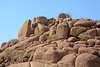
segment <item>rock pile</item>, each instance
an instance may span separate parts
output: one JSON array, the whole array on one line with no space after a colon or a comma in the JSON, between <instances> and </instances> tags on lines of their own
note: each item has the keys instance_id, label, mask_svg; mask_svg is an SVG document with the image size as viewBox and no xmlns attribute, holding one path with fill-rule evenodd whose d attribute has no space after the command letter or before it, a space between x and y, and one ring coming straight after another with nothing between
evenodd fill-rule
<instances>
[{"instance_id":1,"label":"rock pile","mask_svg":"<svg viewBox=\"0 0 100 67\"><path fill-rule=\"evenodd\" d=\"M7 42L2 43L0 50L0 58L1 56L0 62L1 67L7 67L5 66L12 67L100 67L100 24L94 20L86 18L87 19L75 19L73 21L69 14L61 13L59 14L58 14L56 19L53 18L49 19L45 18L47 17L42 16L36 17L33 19L33 23L31 23L31 20L26 20L20 29L18 33L18 41L14 42L14 43L10 41L6 43ZM16 54L19 50L24 51L24 55L20 56L19 57L21 57L23 58L18 59L18 57L17 58L13 60L10 60L13 58L5 58L5 50L8 49L13 49L13 51L17 51ZM81 35L85 35L83 34L88 35L92 37L85 40L80 39L78 36ZM10 53L9 51L8 53ZM18 55L20 55L19 53ZM2 62L1 60L2 58ZM11 62L12 61L14 62Z\"/></svg>"}]
</instances>

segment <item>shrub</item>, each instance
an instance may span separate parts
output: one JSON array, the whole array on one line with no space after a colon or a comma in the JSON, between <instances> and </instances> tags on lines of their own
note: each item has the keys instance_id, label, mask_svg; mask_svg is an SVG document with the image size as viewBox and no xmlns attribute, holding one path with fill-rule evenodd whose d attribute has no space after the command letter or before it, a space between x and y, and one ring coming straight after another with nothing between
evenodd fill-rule
<instances>
[{"instance_id":1,"label":"shrub","mask_svg":"<svg viewBox=\"0 0 100 67\"><path fill-rule=\"evenodd\" d=\"M80 38L83 40L85 40L91 38L91 36L90 35L82 34L77 37Z\"/></svg>"},{"instance_id":2,"label":"shrub","mask_svg":"<svg viewBox=\"0 0 100 67\"><path fill-rule=\"evenodd\" d=\"M8 62L12 62L12 63L16 60L18 62L21 60L24 54L24 51L20 50L15 50L10 48L6 48L8 49L4 50L4 57Z\"/></svg>"},{"instance_id":3,"label":"shrub","mask_svg":"<svg viewBox=\"0 0 100 67\"><path fill-rule=\"evenodd\" d=\"M18 43L18 39L13 39L9 41L14 44L17 43Z\"/></svg>"},{"instance_id":4,"label":"shrub","mask_svg":"<svg viewBox=\"0 0 100 67\"><path fill-rule=\"evenodd\" d=\"M1 56L0 55L0 64L3 60Z\"/></svg>"},{"instance_id":5,"label":"shrub","mask_svg":"<svg viewBox=\"0 0 100 67\"><path fill-rule=\"evenodd\" d=\"M37 35L41 34L43 32L36 32Z\"/></svg>"},{"instance_id":6,"label":"shrub","mask_svg":"<svg viewBox=\"0 0 100 67\"><path fill-rule=\"evenodd\" d=\"M46 40L54 40L59 39L58 35L54 34L50 36L45 37L48 39Z\"/></svg>"}]
</instances>

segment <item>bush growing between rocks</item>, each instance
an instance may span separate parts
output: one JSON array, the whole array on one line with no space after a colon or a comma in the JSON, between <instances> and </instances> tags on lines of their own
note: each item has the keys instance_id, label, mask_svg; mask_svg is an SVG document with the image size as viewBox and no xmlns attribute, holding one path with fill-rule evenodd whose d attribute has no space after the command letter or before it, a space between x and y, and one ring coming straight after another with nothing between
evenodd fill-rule
<instances>
[{"instance_id":1,"label":"bush growing between rocks","mask_svg":"<svg viewBox=\"0 0 100 67\"><path fill-rule=\"evenodd\" d=\"M92 37L90 35L82 34L77 37L80 38L82 40L86 40Z\"/></svg>"},{"instance_id":2,"label":"bush growing between rocks","mask_svg":"<svg viewBox=\"0 0 100 67\"><path fill-rule=\"evenodd\" d=\"M46 40L54 40L59 39L58 35L54 34L50 36L45 37L48 39Z\"/></svg>"},{"instance_id":3,"label":"bush growing between rocks","mask_svg":"<svg viewBox=\"0 0 100 67\"><path fill-rule=\"evenodd\" d=\"M18 43L18 39L14 39L10 40L10 42L14 44Z\"/></svg>"},{"instance_id":4,"label":"bush growing between rocks","mask_svg":"<svg viewBox=\"0 0 100 67\"><path fill-rule=\"evenodd\" d=\"M43 32L36 32L37 35L41 34Z\"/></svg>"},{"instance_id":5,"label":"bush growing between rocks","mask_svg":"<svg viewBox=\"0 0 100 67\"><path fill-rule=\"evenodd\" d=\"M8 48L4 50L4 57L8 63L9 62L14 63L15 61L20 62L23 57L24 53L24 51L20 50L16 50L9 48Z\"/></svg>"}]
</instances>

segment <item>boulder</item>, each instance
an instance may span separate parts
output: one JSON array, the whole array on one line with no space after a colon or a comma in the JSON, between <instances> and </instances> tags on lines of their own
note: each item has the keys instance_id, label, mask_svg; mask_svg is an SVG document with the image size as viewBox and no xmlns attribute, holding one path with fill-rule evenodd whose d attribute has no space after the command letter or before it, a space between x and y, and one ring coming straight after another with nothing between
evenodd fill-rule
<instances>
[{"instance_id":1,"label":"boulder","mask_svg":"<svg viewBox=\"0 0 100 67\"><path fill-rule=\"evenodd\" d=\"M68 23L69 25L70 30L77 21L69 21Z\"/></svg>"},{"instance_id":2,"label":"boulder","mask_svg":"<svg viewBox=\"0 0 100 67\"><path fill-rule=\"evenodd\" d=\"M75 26L81 26L85 27L94 26L96 25L96 22L90 21L81 20L77 21L74 25Z\"/></svg>"},{"instance_id":3,"label":"boulder","mask_svg":"<svg viewBox=\"0 0 100 67\"><path fill-rule=\"evenodd\" d=\"M61 18L62 20L66 18L66 17L65 13L61 13L57 15L56 21L59 21Z\"/></svg>"},{"instance_id":4,"label":"boulder","mask_svg":"<svg viewBox=\"0 0 100 67\"><path fill-rule=\"evenodd\" d=\"M67 54L69 55L65 55L57 64L62 67L75 67L75 63L76 55L74 54Z\"/></svg>"},{"instance_id":5,"label":"boulder","mask_svg":"<svg viewBox=\"0 0 100 67\"><path fill-rule=\"evenodd\" d=\"M93 47L95 45L95 41L97 40L93 39L88 39L87 42L89 46Z\"/></svg>"},{"instance_id":6,"label":"boulder","mask_svg":"<svg viewBox=\"0 0 100 67\"><path fill-rule=\"evenodd\" d=\"M44 59L45 63L50 63L48 64L53 63L57 63L60 59L61 58L58 51L53 47L50 47L45 53Z\"/></svg>"},{"instance_id":7,"label":"boulder","mask_svg":"<svg viewBox=\"0 0 100 67\"><path fill-rule=\"evenodd\" d=\"M69 39L68 37L68 42L73 42L77 41L77 38L75 37L70 37Z\"/></svg>"},{"instance_id":8,"label":"boulder","mask_svg":"<svg viewBox=\"0 0 100 67\"><path fill-rule=\"evenodd\" d=\"M88 54L84 53L85 54L80 54L76 59L75 63L75 67L100 67L100 58L92 54Z\"/></svg>"},{"instance_id":9,"label":"boulder","mask_svg":"<svg viewBox=\"0 0 100 67\"><path fill-rule=\"evenodd\" d=\"M75 37L76 37L83 32L87 30L86 29L85 27L72 27L70 31L70 35L71 35Z\"/></svg>"},{"instance_id":10,"label":"boulder","mask_svg":"<svg viewBox=\"0 0 100 67\"><path fill-rule=\"evenodd\" d=\"M93 39L94 39L96 35L96 31L97 33L96 29L91 29L89 30L88 30L80 34L81 35L83 34L90 35L92 40Z\"/></svg>"},{"instance_id":11,"label":"boulder","mask_svg":"<svg viewBox=\"0 0 100 67\"><path fill-rule=\"evenodd\" d=\"M24 37L29 37L31 34L31 20L26 20L20 29L18 33L18 40L24 40L26 38Z\"/></svg>"},{"instance_id":12,"label":"boulder","mask_svg":"<svg viewBox=\"0 0 100 67\"><path fill-rule=\"evenodd\" d=\"M48 27L43 25L39 23L38 24L38 28L40 33L43 33L49 31L49 28Z\"/></svg>"},{"instance_id":13,"label":"boulder","mask_svg":"<svg viewBox=\"0 0 100 67\"><path fill-rule=\"evenodd\" d=\"M64 22L62 22L62 23L57 25L57 28L56 33L59 37L60 38L68 38L69 34L68 36L69 32L69 28L68 23Z\"/></svg>"},{"instance_id":14,"label":"boulder","mask_svg":"<svg viewBox=\"0 0 100 67\"><path fill-rule=\"evenodd\" d=\"M56 27L56 25L52 25L54 26L50 27L50 31L49 36L54 35L52 34L56 34L57 25Z\"/></svg>"},{"instance_id":15,"label":"boulder","mask_svg":"<svg viewBox=\"0 0 100 67\"><path fill-rule=\"evenodd\" d=\"M97 35L100 36L100 28L96 28L97 32Z\"/></svg>"},{"instance_id":16,"label":"boulder","mask_svg":"<svg viewBox=\"0 0 100 67\"><path fill-rule=\"evenodd\" d=\"M92 49L85 47L80 47L78 50L78 54L88 53L91 54L96 54L96 51Z\"/></svg>"},{"instance_id":17,"label":"boulder","mask_svg":"<svg viewBox=\"0 0 100 67\"><path fill-rule=\"evenodd\" d=\"M39 39L40 42L45 42L47 39L48 34L49 36L49 32L46 32L40 36Z\"/></svg>"},{"instance_id":18,"label":"boulder","mask_svg":"<svg viewBox=\"0 0 100 67\"><path fill-rule=\"evenodd\" d=\"M34 54L33 61L45 62L44 61L44 59L45 57L44 58L45 54L46 50L47 51L49 47L39 47L41 48L37 48Z\"/></svg>"},{"instance_id":19,"label":"boulder","mask_svg":"<svg viewBox=\"0 0 100 67\"><path fill-rule=\"evenodd\" d=\"M57 44L58 48L62 49L64 47L70 47L70 43L66 42L57 41Z\"/></svg>"},{"instance_id":20,"label":"boulder","mask_svg":"<svg viewBox=\"0 0 100 67\"><path fill-rule=\"evenodd\" d=\"M39 17L34 17L33 19L33 23L38 23L39 22L44 25L47 25L47 18L43 16L37 16Z\"/></svg>"}]
</instances>

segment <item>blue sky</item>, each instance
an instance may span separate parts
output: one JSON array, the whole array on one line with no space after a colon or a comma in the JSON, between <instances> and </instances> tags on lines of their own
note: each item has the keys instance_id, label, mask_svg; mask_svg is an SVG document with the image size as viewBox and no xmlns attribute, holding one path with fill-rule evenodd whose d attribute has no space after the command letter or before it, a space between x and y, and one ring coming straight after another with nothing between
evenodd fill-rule
<instances>
[{"instance_id":1,"label":"blue sky","mask_svg":"<svg viewBox=\"0 0 100 67\"><path fill-rule=\"evenodd\" d=\"M86 18L90 18L96 20L100 19L100 0L0 0L0 45L2 42L6 42L12 39L16 39L18 34L18 32L20 28L24 22L25 20L29 19L33 20L34 17L39 16L46 16L48 18L52 18L52 17L56 18L57 14L62 13L67 13L71 14L73 19L82 17Z\"/></svg>"}]
</instances>

